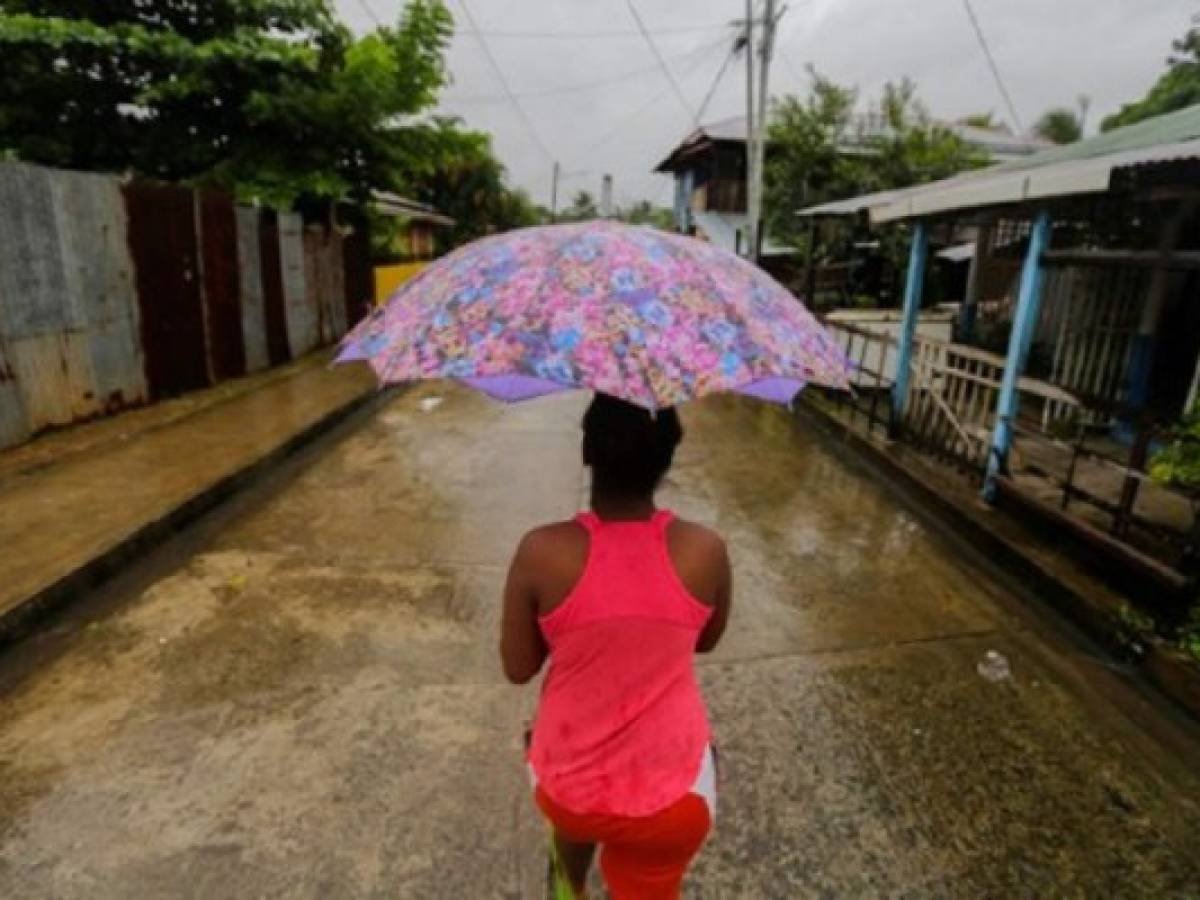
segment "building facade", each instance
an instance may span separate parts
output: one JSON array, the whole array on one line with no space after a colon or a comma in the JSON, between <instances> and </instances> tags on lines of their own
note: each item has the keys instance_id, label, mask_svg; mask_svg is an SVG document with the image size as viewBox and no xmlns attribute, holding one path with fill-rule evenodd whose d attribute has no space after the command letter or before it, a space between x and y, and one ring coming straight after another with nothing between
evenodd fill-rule
<instances>
[{"instance_id":1,"label":"building facade","mask_svg":"<svg viewBox=\"0 0 1200 900\"><path fill-rule=\"evenodd\" d=\"M696 235L738 253L744 252L747 237L746 156L746 121L744 117L735 117L702 126L685 137L655 169L657 173L671 174L675 180L674 209L676 228L682 233ZM993 162L1004 162L1029 155L1052 146L1041 139L1015 136L1001 129L987 129L955 123L942 123L971 146L986 152ZM879 116L865 115L858 118L840 145L841 151L849 155L866 153L872 139L886 133L886 125ZM768 257L793 253L792 249L775 244L766 236L761 255Z\"/></svg>"}]
</instances>

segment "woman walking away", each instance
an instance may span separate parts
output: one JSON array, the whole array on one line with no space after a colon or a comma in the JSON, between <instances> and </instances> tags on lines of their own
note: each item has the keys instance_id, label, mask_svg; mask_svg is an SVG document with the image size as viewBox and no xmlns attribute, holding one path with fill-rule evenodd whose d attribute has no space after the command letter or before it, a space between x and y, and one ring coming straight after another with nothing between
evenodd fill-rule
<instances>
[{"instance_id":1,"label":"woman walking away","mask_svg":"<svg viewBox=\"0 0 1200 900\"><path fill-rule=\"evenodd\" d=\"M567 896L583 897L588 870L598 845L602 875L614 900L678 899L684 874L710 831L715 810L715 775L708 720L694 672L693 653L712 651L725 629L731 605L731 572L724 544L715 533L654 506L654 492L669 467L683 432L674 409L652 413L598 393L583 418L583 461L592 473L591 509L569 521L536 528L523 538L512 562L505 592L501 653L506 676L516 684L530 681L550 657L528 756L537 804L552 825L559 874L571 884Z\"/></svg>"}]
</instances>

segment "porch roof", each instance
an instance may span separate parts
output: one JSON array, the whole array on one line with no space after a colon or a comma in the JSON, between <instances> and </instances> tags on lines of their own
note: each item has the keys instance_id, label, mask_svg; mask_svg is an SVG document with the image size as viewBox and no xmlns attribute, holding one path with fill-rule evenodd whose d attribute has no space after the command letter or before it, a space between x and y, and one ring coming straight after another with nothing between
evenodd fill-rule
<instances>
[{"instance_id":1,"label":"porch roof","mask_svg":"<svg viewBox=\"0 0 1200 900\"><path fill-rule=\"evenodd\" d=\"M410 222L426 222L437 225L449 227L455 224L454 219L439 212L430 205L421 203L391 192L375 190L371 194L376 211L383 216L403 219Z\"/></svg>"},{"instance_id":2,"label":"porch roof","mask_svg":"<svg viewBox=\"0 0 1200 900\"><path fill-rule=\"evenodd\" d=\"M947 179L897 191L864 196L800 211L801 215L850 215L867 208L874 224L944 213L1109 191L1116 172L1180 160L1200 160L1200 104L1085 140Z\"/></svg>"},{"instance_id":3,"label":"porch roof","mask_svg":"<svg viewBox=\"0 0 1200 900\"><path fill-rule=\"evenodd\" d=\"M877 206L883 206L895 199L903 191L895 190L888 190L830 202L807 208L797 211L796 216L811 218L848 216L854 215Z\"/></svg>"}]
</instances>

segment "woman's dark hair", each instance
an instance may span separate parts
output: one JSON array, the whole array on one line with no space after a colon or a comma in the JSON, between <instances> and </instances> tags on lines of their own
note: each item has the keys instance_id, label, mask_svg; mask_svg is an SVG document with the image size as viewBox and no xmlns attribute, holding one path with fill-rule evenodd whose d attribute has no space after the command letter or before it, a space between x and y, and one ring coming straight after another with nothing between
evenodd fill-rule
<instances>
[{"instance_id":1,"label":"woman's dark hair","mask_svg":"<svg viewBox=\"0 0 1200 900\"><path fill-rule=\"evenodd\" d=\"M641 497L652 494L671 465L675 449L682 439L683 431L676 411L671 407L652 414L643 408L598 392L583 417L583 462L592 469L594 490L608 495Z\"/></svg>"}]
</instances>

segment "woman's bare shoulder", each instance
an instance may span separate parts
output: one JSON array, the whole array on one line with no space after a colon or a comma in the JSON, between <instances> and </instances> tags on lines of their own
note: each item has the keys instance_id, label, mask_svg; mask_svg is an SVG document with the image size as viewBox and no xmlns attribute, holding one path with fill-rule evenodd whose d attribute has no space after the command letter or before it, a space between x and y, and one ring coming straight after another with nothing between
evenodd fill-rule
<instances>
[{"instance_id":1,"label":"woman's bare shoulder","mask_svg":"<svg viewBox=\"0 0 1200 900\"><path fill-rule=\"evenodd\" d=\"M535 580L540 582L549 581L552 586L567 580L573 583L587 558L588 538L585 528L573 519L536 526L525 534L518 546L514 561L514 567L534 573Z\"/></svg>"},{"instance_id":2,"label":"woman's bare shoulder","mask_svg":"<svg viewBox=\"0 0 1200 900\"><path fill-rule=\"evenodd\" d=\"M723 585L728 584L730 566L725 542L716 531L700 524L676 518L671 521L667 531L667 543L669 555L678 575L685 586L693 596L707 605L714 605L721 594Z\"/></svg>"},{"instance_id":3,"label":"woman's bare shoulder","mask_svg":"<svg viewBox=\"0 0 1200 900\"><path fill-rule=\"evenodd\" d=\"M539 614L546 615L567 597L580 577L586 563L588 548L588 536L584 527L574 520L545 524L529 531L520 541L513 566L531 586Z\"/></svg>"},{"instance_id":4,"label":"woman's bare shoulder","mask_svg":"<svg viewBox=\"0 0 1200 900\"><path fill-rule=\"evenodd\" d=\"M725 559L727 552L725 541L715 530L702 524L676 517L672 519L668 531L668 537L673 549L677 547L696 555Z\"/></svg>"},{"instance_id":5,"label":"woman's bare shoulder","mask_svg":"<svg viewBox=\"0 0 1200 900\"><path fill-rule=\"evenodd\" d=\"M530 530L522 537L518 548L517 555L519 559L527 559L531 562L540 562L548 558L556 558L563 554L581 546L586 548L587 536L585 529L574 519L542 524Z\"/></svg>"}]
</instances>

